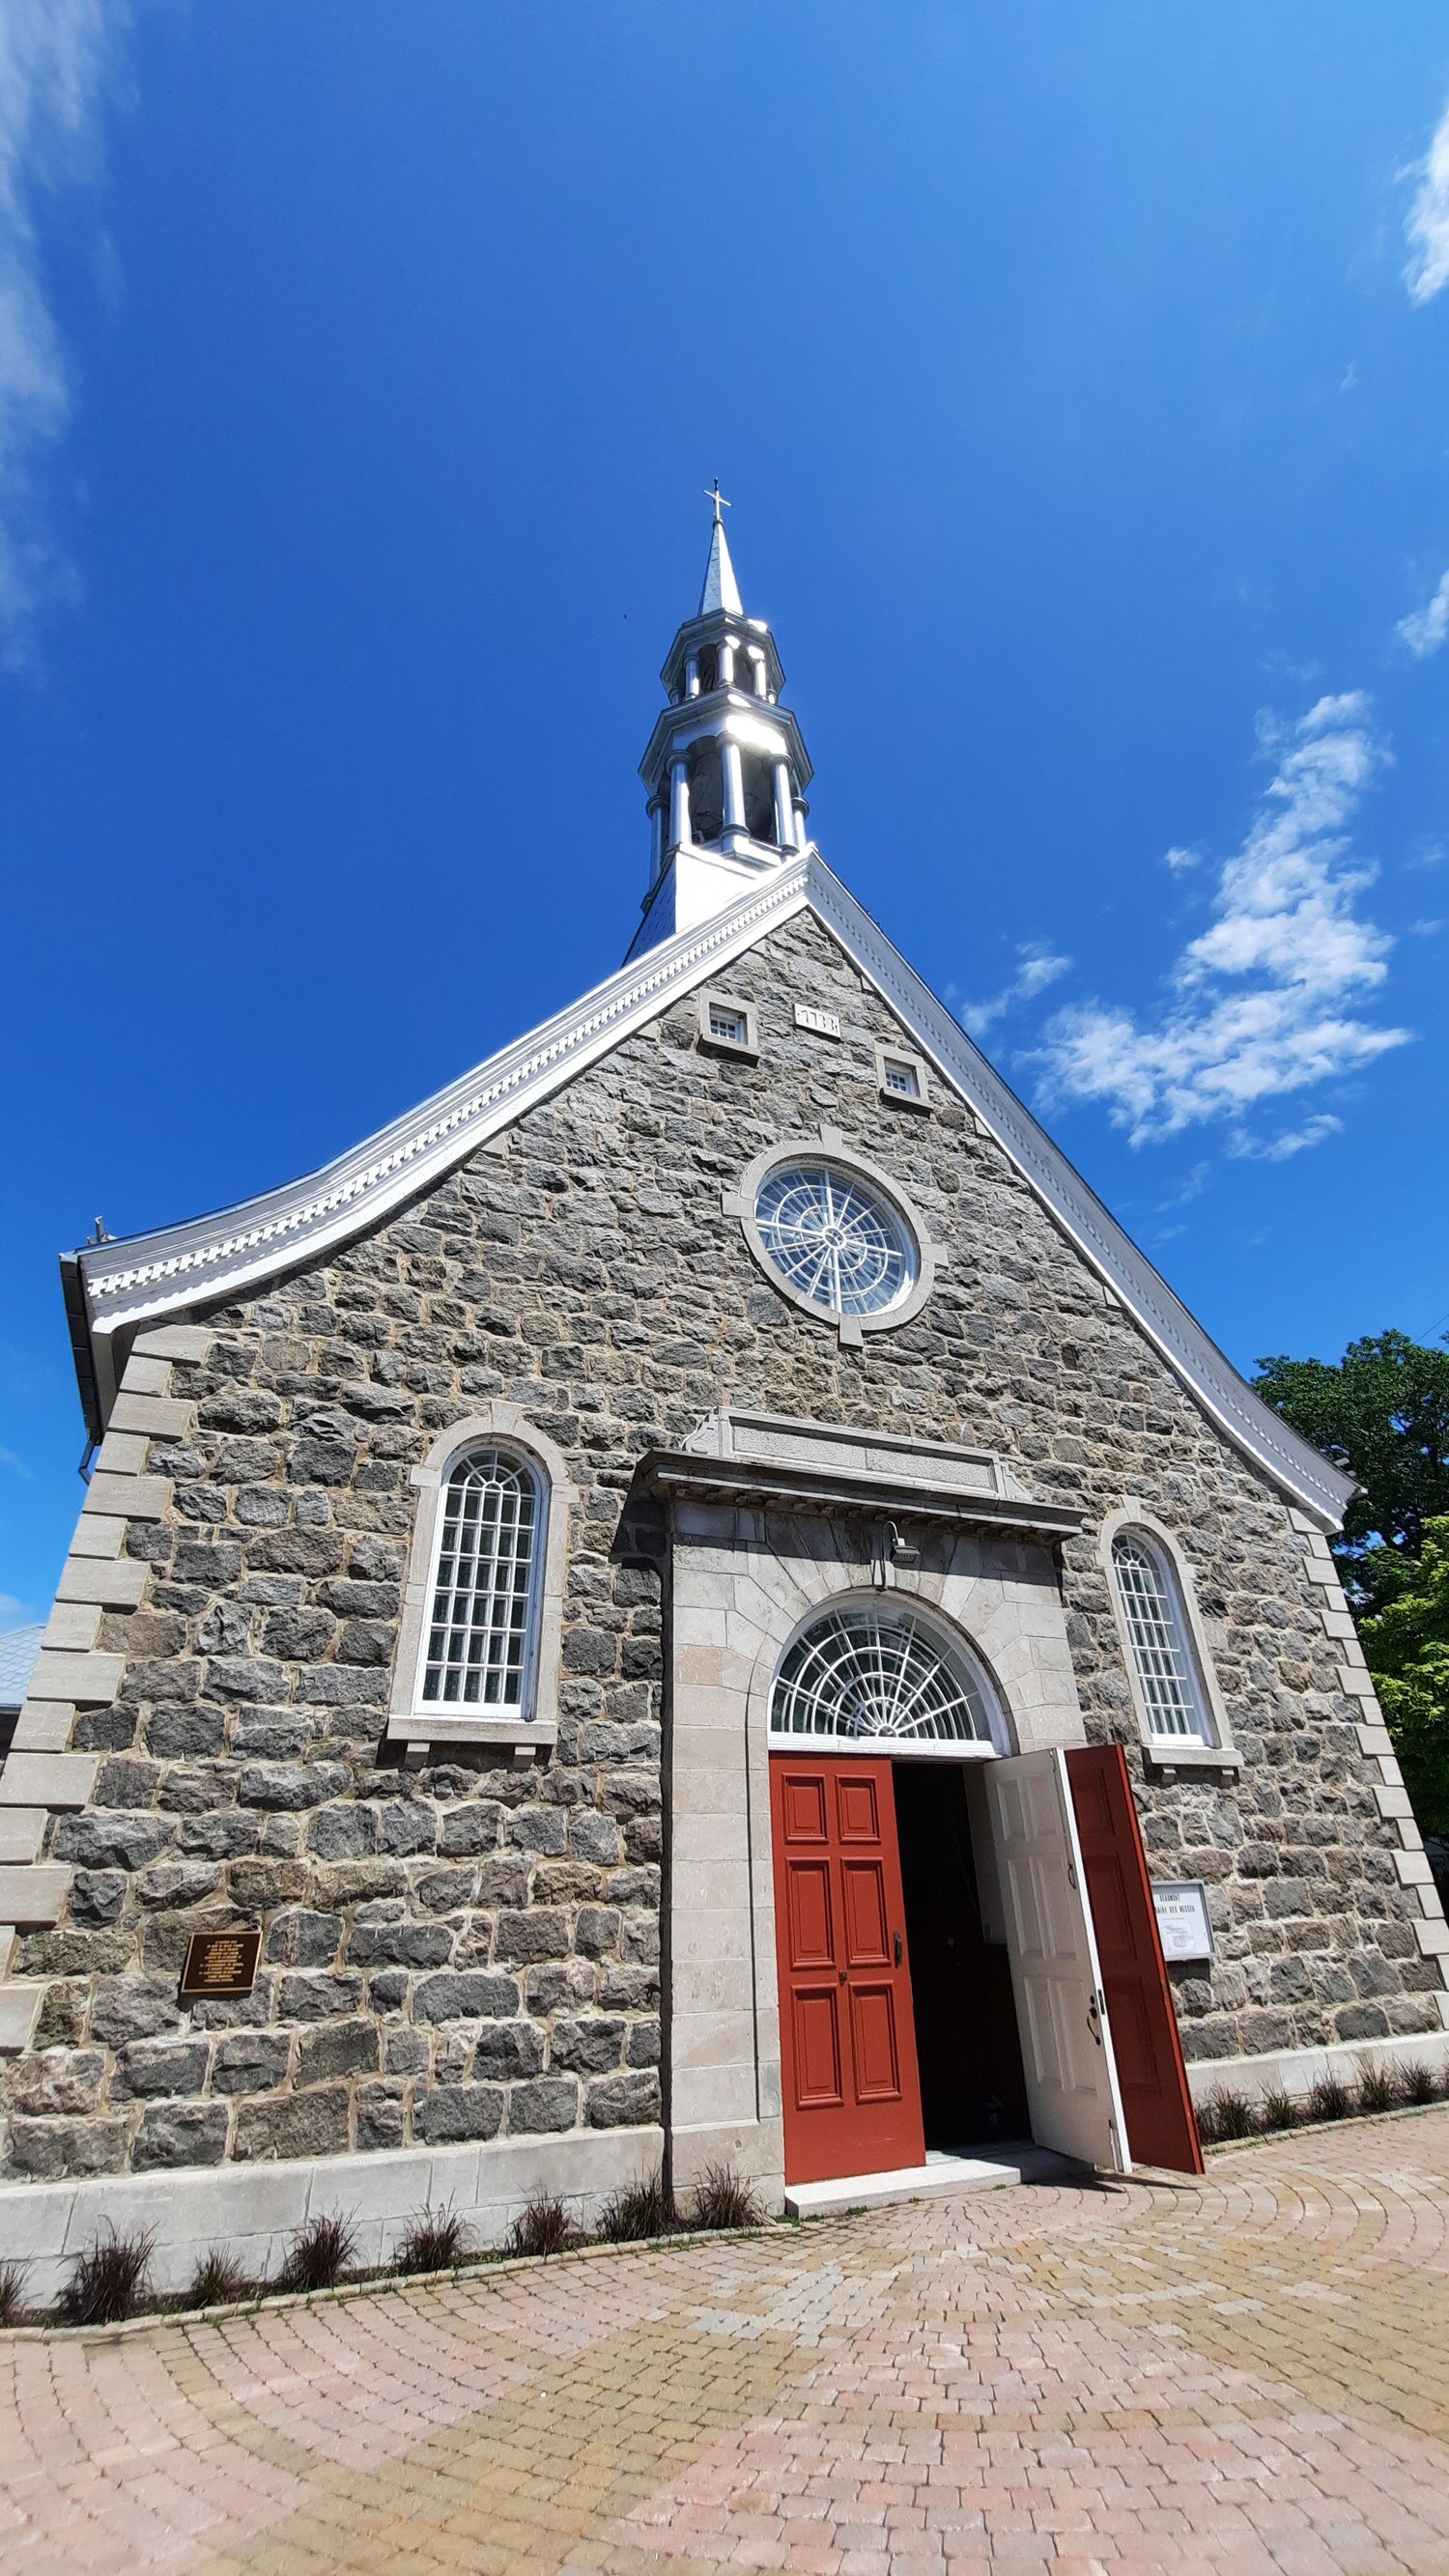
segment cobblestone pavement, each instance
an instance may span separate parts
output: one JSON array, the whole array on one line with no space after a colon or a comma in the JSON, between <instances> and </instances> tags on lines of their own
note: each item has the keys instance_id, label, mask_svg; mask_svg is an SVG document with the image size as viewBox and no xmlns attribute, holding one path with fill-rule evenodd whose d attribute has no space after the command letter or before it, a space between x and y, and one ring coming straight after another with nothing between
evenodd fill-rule
<instances>
[{"instance_id":1,"label":"cobblestone pavement","mask_svg":"<svg viewBox=\"0 0 1449 2576\"><path fill-rule=\"evenodd\" d=\"M688 2576L698 2570L786 2568L823 2576L931 2576L986 2567L1082 2576L1118 2567L1220 2569L1242 2576L1449 2570L1449 2108L1263 2144L1214 2158L1205 2185L1014 2189L741 2240L602 2256L124 2335L0 2340L0 2567L32 2575L165 2569L203 2576L309 2576L384 2568L390 2576Z\"/></svg>"}]
</instances>

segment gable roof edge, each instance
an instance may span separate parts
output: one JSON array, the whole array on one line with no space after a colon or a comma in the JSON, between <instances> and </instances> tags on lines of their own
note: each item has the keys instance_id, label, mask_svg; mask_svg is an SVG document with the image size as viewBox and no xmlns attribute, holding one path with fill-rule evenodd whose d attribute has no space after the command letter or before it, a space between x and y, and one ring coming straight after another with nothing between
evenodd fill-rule
<instances>
[{"instance_id":1,"label":"gable roof edge","mask_svg":"<svg viewBox=\"0 0 1449 2576\"><path fill-rule=\"evenodd\" d=\"M1337 1529L1355 1487L1260 1400L1056 1145L879 926L818 857L811 858L810 901L822 920L956 1092L964 1099L1076 1246L1222 1431L1322 1526Z\"/></svg>"},{"instance_id":2,"label":"gable roof edge","mask_svg":"<svg viewBox=\"0 0 1449 2576\"><path fill-rule=\"evenodd\" d=\"M711 920L633 958L576 1002L332 1162L280 1188L175 1226L85 1248L65 1258L76 1357L93 1438L105 1426L91 1416L98 1390L115 1388L114 1345L143 1324L222 1301L352 1238L413 1197L686 993L804 910L812 909L947 1081L983 1123L1034 1192L1222 1431L1323 1527L1336 1528L1354 1488L1259 1399L881 928L813 850Z\"/></svg>"}]
</instances>

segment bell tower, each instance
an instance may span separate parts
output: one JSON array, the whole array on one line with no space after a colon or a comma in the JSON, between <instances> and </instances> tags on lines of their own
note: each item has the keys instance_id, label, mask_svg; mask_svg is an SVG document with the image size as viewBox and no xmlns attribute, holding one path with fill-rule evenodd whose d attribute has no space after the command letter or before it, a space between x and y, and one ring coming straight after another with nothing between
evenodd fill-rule
<instances>
[{"instance_id":1,"label":"bell tower","mask_svg":"<svg viewBox=\"0 0 1449 2576\"><path fill-rule=\"evenodd\" d=\"M661 675L667 702L654 727L641 767L653 834L650 881L631 956L712 917L738 898L753 881L802 857L809 846L804 794L813 773L795 717L778 703L785 675L767 623L745 615L726 536L723 513L730 506L715 483L710 547L699 609L676 633Z\"/></svg>"}]
</instances>

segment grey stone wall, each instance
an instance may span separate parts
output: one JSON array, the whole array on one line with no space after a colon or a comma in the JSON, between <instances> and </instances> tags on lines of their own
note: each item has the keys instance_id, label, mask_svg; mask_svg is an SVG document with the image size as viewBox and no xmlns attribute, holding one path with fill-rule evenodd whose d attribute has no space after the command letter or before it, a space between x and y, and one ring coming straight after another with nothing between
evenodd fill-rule
<instances>
[{"instance_id":1,"label":"grey stone wall","mask_svg":"<svg viewBox=\"0 0 1449 2576\"><path fill-rule=\"evenodd\" d=\"M1143 1783L1144 1830L1155 1868L1212 1882L1222 1930L1214 1974L1177 1982L1189 2055L1222 2056L1439 2027L1438 1968L1420 1952L1355 1722L1286 1503L1218 1434L971 1118L948 1098L927 1118L879 1099L871 1043L901 1034L822 929L807 918L730 966L728 987L759 1005L759 1065L701 1051L693 998L629 1041L372 1236L218 1313L210 1359L172 1375L198 1402L190 1443L150 1453L176 1496L167 1521L131 1524L127 1548L151 1567L140 1610L108 1614L99 1643L127 1658L115 1706L77 1719L73 1743L104 1753L92 1805L50 1827L52 1853L77 1865L66 1917L21 1943L17 1972L48 1981L34 2048L6 2072L7 2172L42 2177L634 2124L658 2116L662 1527L630 1501L636 1461L726 1401L996 1448L1038 1497L1081 1505L1092 1523L1063 1559L1069 1634L1089 1731L1137 1741L1093 1530L1132 1492L1182 1536L1245 1768L1240 1783ZM563 1449L580 1496L570 1555L558 1748L533 1768L479 1753L412 1775L380 1743L414 1494L407 1477L437 1433L487 1395L516 1403ZM922 1314L854 1351L773 1293L718 1203L754 1152L826 1121L901 1179L952 1256ZM193 1927L262 1919L265 1970L243 2002L179 2008L176 1975ZM798 998L840 1013L841 1043L794 1029Z\"/></svg>"}]
</instances>

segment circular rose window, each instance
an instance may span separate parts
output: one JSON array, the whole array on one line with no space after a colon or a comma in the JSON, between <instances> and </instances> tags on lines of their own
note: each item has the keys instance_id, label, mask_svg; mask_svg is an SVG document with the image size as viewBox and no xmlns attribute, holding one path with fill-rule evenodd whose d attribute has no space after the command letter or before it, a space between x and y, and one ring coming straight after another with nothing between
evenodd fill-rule
<instances>
[{"instance_id":1,"label":"circular rose window","mask_svg":"<svg viewBox=\"0 0 1449 2576\"><path fill-rule=\"evenodd\" d=\"M887 1196L857 1174L822 1158L776 1163L759 1182L753 1216L763 1254L795 1297L823 1312L849 1318L882 1316L911 1298L920 1274L920 1255L913 1229Z\"/></svg>"}]
</instances>

